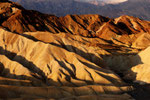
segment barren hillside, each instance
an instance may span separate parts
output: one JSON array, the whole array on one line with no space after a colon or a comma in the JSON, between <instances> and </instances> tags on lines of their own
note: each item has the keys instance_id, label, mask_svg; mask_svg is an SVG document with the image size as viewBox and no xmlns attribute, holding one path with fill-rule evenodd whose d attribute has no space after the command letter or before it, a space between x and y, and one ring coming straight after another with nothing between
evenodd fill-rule
<instances>
[{"instance_id":1,"label":"barren hillside","mask_svg":"<svg viewBox=\"0 0 150 100\"><path fill-rule=\"evenodd\" d=\"M0 26L0 90L4 92L0 92L0 98L7 99L50 99L75 100L89 100L93 99L100 100L142 100L143 97L145 100L149 98L149 82L150 84L149 75L149 59L150 29L149 31L150 22L146 21L130 16L123 16L113 19L98 15L69 15L62 17L58 17L53 15L43 14L39 12L25 9L18 4L8 1L0 1L0 17L1 21Z\"/></svg>"}]
</instances>

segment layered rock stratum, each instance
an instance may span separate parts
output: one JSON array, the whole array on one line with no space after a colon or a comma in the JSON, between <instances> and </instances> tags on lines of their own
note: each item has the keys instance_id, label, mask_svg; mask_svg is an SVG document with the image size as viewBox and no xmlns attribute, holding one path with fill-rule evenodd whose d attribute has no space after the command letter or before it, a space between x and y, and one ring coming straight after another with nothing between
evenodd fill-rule
<instances>
[{"instance_id":1,"label":"layered rock stratum","mask_svg":"<svg viewBox=\"0 0 150 100\"><path fill-rule=\"evenodd\" d=\"M52 15L43 14L39 12L25 9L18 4L8 1L1 1L0 4L0 72L0 90L4 92L0 92L0 98L7 99L41 99L84 100L132 100L136 99L143 100L143 98L148 100L149 86L149 59L150 29L149 31L150 22L129 16L123 16L113 19L98 15L68 15L63 17L59 17Z\"/></svg>"}]
</instances>

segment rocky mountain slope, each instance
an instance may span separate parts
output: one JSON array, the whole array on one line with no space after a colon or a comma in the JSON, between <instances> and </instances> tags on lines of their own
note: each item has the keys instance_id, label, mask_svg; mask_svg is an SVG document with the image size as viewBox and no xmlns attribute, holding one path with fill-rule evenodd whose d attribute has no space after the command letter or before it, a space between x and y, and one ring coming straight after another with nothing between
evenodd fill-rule
<instances>
[{"instance_id":1,"label":"rocky mountain slope","mask_svg":"<svg viewBox=\"0 0 150 100\"><path fill-rule=\"evenodd\" d=\"M130 16L123 16L113 19L98 15L69 15L62 17L58 17L53 15L43 14L39 12L25 9L18 4L8 1L0 1L0 17L1 21L0 26L0 90L4 92L0 92L0 98L7 99L41 99L84 100L88 99L112 100L144 100L149 99L149 61L150 29L149 31L150 22L146 21Z\"/></svg>"},{"instance_id":2,"label":"rocky mountain slope","mask_svg":"<svg viewBox=\"0 0 150 100\"><path fill-rule=\"evenodd\" d=\"M26 10L19 5L14 3L1 3L2 7L1 12L1 18L2 18L1 22L1 26L12 32L19 33L17 34L22 34L25 32L47 31L54 33L58 33L62 32L69 33L76 35L80 35L86 37L97 37L113 43L117 45L122 45L137 48L144 48L149 45L149 34L146 34L150 32L149 26L150 28L150 22L148 21L141 20L141 19L130 16L123 16L113 19L106 17L105 17L98 15L68 15L63 17L59 17L52 15L48 15L40 13L36 11L28 10ZM147 42L146 44L143 42Z\"/></svg>"},{"instance_id":3,"label":"rocky mountain slope","mask_svg":"<svg viewBox=\"0 0 150 100\"><path fill-rule=\"evenodd\" d=\"M101 15L115 18L123 15L127 15L131 16L138 17L145 20L150 20L149 15L150 17L149 8L150 10L149 6L150 4L149 0L11 0L17 2L24 6L25 8L30 9L37 10L41 12L50 14L54 14L58 16L64 16L68 14L99 14Z\"/></svg>"}]
</instances>

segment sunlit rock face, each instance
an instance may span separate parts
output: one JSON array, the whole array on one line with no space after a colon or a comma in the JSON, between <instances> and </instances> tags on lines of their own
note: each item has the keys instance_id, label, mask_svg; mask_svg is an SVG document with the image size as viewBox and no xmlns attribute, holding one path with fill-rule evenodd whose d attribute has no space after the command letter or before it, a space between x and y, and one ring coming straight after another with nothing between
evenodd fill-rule
<instances>
[{"instance_id":1,"label":"sunlit rock face","mask_svg":"<svg viewBox=\"0 0 150 100\"><path fill-rule=\"evenodd\" d=\"M86 37L101 38L106 40L110 40L113 43L118 45L122 45L137 48L146 48L149 44L149 34L150 30L149 28L150 26L149 21L145 21L131 16L121 16L117 18L113 19L99 15L90 14L88 15L69 15L62 17L58 17L54 15L49 15L43 14L39 12L30 10L26 10L22 7L19 5L15 3L3 3L5 2L1 3L1 9L0 11L2 20L1 21L1 26L4 27L12 32L15 32L19 34L23 34L25 32L31 32L42 31L54 33L58 33L63 32Z\"/></svg>"},{"instance_id":2,"label":"sunlit rock face","mask_svg":"<svg viewBox=\"0 0 150 100\"><path fill-rule=\"evenodd\" d=\"M149 62L150 26L150 22L146 21L130 16L123 16L113 19L99 15L90 14L88 15L69 15L61 17L58 17L54 15L50 15L31 10L27 10L18 4L13 2L0 2L0 74L0 92L0 98L9 99L42 99L83 100L90 100L94 99L101 100L132 100L138 96L142 98L144 94L142 91L142 96L137 94L138 91L134 84L137 83L136 86L142 86L149 83Z\"/></svg>"},{"instance_id":3,"label":"sunlit rock face","mask_svg":"<svg viewBox=\"0 0 150 100\"><path fill-rule=\"evenodd\" d=\"M98 39L94 40L71 35L68 35L63 33L55 34L43 32L27 33L23 36L13 33L1 29L0 50L1 51L0 55L1 69L2 69L1 74L2 78L0 79L6 81L1 82L0 88L5 89L4 93L6 94L1 97L10 98L17 98L24 94L28 98L40 98L41 95L43 99L44 98L51 98L55 99L66 98L74 98L75 95L77 99L79 96L94 95L90 98L97 98L96 95L100 95L104 94L108 98L112 98L106 93L113 94L117 94L114 98L132 98L126 94L122 97L117 96L118 95L123 93L127 91L131 91L133 89L132 86L128 86L121 80L119 76L109 69L104 63L100 55L110 54L108 52L100 48L94 46L90 46L83 43L92 42L102 42L105 44L104 40ZM28 36L33 36L39 41L36 41ZM33 88L23 87L29 86ZM44 92L37 92L42 90ZM64 94L59 94L60 92ZM86 96L89 98L91 96ZM22 88L19 86L23 86ZM45 91L48 90L49 92ZM58 94L60 95L54 95ZM32 97L29 96L32 95Z\"/></svg>"}]
</instances>

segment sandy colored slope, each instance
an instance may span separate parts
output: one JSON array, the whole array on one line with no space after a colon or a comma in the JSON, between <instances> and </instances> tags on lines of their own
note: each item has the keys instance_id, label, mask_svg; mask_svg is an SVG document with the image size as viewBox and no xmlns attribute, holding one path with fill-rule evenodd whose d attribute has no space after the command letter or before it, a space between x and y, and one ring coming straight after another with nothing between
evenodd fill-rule
<instances>
[{"instance_id":1,"label":"sandy colored slope","mask_svg":"<svg viewBox=\"0 0 150 100\"><path fill-rule=\"evenodd\" d=\"M85 54L91 54L91 55L78 54L78 52L80 53L84 53L84 51L80 50L80 48L85 48L84 46L80 45L80 47L79 48L72 46L70 46L70 48L66 46L67 49L63 48L61 44L57 44L53 43L51 44L40 42L35 42L26 38L9 32L2 30L1 31L1 38L2 36L1 43L1 51L3 51L2 55L5 55L10 59L20 63L21 64L26 66L24 67L30 67L28 68L29 70L31 65L31 70L34 70L36 72L42 70L44 73L46 77L52 79L57 82L59 80L65 83L69 83L67 81L79 81L85 80L97 83L100 80L99 72L102 71L100 74L104 75L108 75L105 72L112 77L113 73L110 71L97 66L98 64L102 63L101 58L97 56L95 56L95 57L99 58L99 63L95 64L94 62L94 55L96 54L92 54L92 52L94 52L94 47L88 47L92 49L87 49L86 45L86 50L89 50L89 52ZM91 56L90 59L88 59L88 56ZM36 66L39 66L38 69L36 69ZM106 82L110 83L107 79ZM114 77L116 77L117 78L118 77L114 75ZM104 82L105 84L105 80L101 82ZM85 72L86 73L82 73L80 72ZM41 73L40 73L38 74L43 74ZM72 76L72 78L69 77ZM95 70L92 69L94 68ZM95 77L94 79L92 78Z\"/></svg>"},{"instance_id":2,"label":"sandy colored slope","mask_svg":"<svg viewBox=\"0 0 150 100\"><path fill-rule=\"evenodd\" d=\"M57 17L53 15L48 15L33 11L26 10L16 3L8 2L0 2L0 25L1 23L0 32L0 90L5 92L0 93L0 97L4 98L31 99L43 98L50 99L83 100L87 99L118 100L128 100L132 98L126 93L133 90L135 90L130 85L125 83L122 79L131 83L136 82L143 84L150 82L149 75L150 70L149 67L149 55L150 49L148 47L150 42L149 29L150 26L148 21L144 21L130 16L122 16L115 19L111 19L98 15L69 15L62 17ZM138 54L137 54L141 49L146 49Z\"/></svg>"},{"instance_id":3,"label":"sandy colored slope","mask_svg":"<svg viewBox=\"0 0 150 100\"><path fill-rule=\"evenodd\" d=\"M148 47L148 48L138 54L137 56L141 57L139 58L141 59L137 60L137 62L141 62L139 65L135 66L131 69L136 75L136 77L135 81L140 83L143 84L149 84L150 82L150 74L149 76L150 70L150 57L149 53L150 51L150 47Z\"/></svg>"},{"instance_id":4,"label":"sandy colored slope","mask_svg":"<svg viewBox=\"0 0 150 100\"><path fill-rule=\"evenodd\" d=\"M47 41L47 43L42 41L34 41L30 38L6 31L2 29L0 30L1 34L0 34L0 62L1 62L1 67L4 70L1 72L1 74L3 77L12 78L13 79L28 80L28 83L27 83L29 86L41 86L42 88L43 86L85 86L85 88L89 89L90 87L87 86L87 85L93 85L91 86L92 90L99 91L100 94L116 94L122 93L133 89L130 86L124 86L126 84L113 72L109 70L106 66L104 66L103 61L100 55L99 54L107 54L107 52L104 50L100 48L93 46L86 45L83 43L83 44L78 41L71 40L71 37L72 35L68 39L63 37L60 38L59 35L63 35L63 33L62 34L57 34L57 35L51 34L51 33L45 33L50 35L50 37L53 37L55 39L50 41ZM32 91L34 95L33 97L34 99L34 96L38 98L41 97L41 92L39 93L40 96L36 95L36 92L33 92L34 90L31 90L31 93L28 90L27 93L29 96L32 95ZM19 93L19 96L23 94L26 95L26 93L25 92L24 93L22 89L24 89L24 88L18 90L16 88L15 93ZM85 42L86 38L82 38L77 36L72 37L72 38L79 38L75 40L84 40ZM81 93L82 94L82 91L84 90L84 87L80 89L77 88L77 93ZM9 89L11 89L11 88L8 88L6 90L10 91L10 96L8 95L8 97L11 97L11 91L14 91L13 86L11 91ZM68 90L73 89L68 87L66 90L69 91L69 93L71 93L71 91ZM52 94L51 95L54 96L54 98L59 97ZM83 95L89 95L89 93L86 94L83 93ZM13 85L13 83L11 84L11 81L9 82L10 83L10 85ZM91 95L96 95L92 92ZM98 38L97 41L103 41L98 39ZM15 86L19 86L19 85L14 84ZM94 41L92 39L88 41ZM46 97L46 94L44 94L44 97ZM62 91L58 89L58 91ZM18 96L14 98L18 98ZM39 88L40 90L41 91L41 88ZM101 89L98 89L98 88L101 88ZM54 89L55 90L56 87Z\"/></svg>"},{"instance_id":5,"label":"sandy colored slope","mask_svg":"<svg viewBox=\"0 0 150 100\"><path fill-rule=\"evenodd\" d=\"M117 55L112 55L103 57L103 59L109 68L111 69L120 75L123 79L134 83L134 82L137 83L141 84L141 85L145 84L149 84L150 82L150 74L149 76L150 70L150 57L149 53L150 51L150 47L147 48L139 53L140 54L133 54L127 55L123 54Z\"/></svg>"}]
</instances>

